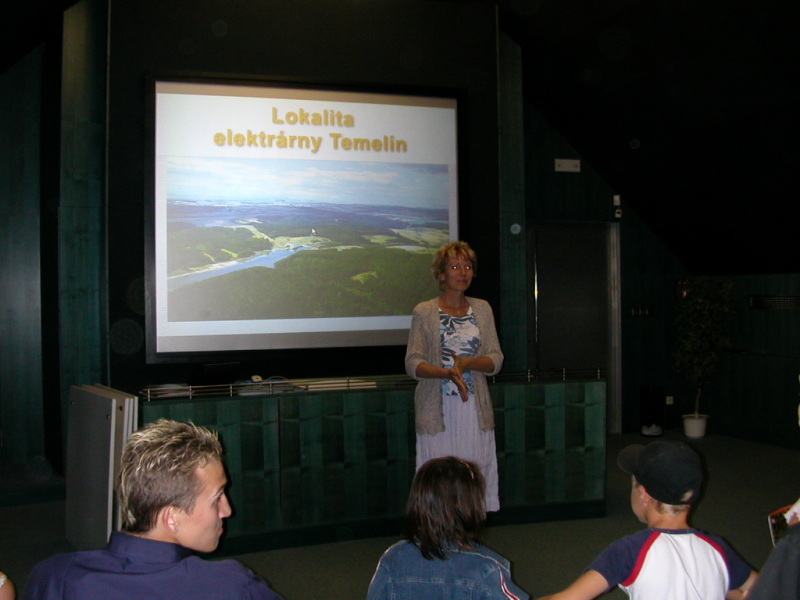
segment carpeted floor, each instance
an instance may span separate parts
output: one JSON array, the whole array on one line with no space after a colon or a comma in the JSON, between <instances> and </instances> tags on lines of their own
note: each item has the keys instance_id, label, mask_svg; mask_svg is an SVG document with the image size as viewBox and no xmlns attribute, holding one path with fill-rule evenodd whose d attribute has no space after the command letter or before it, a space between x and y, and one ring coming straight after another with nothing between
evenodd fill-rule
<instances>
[{"instance_id":1,"label":"carpeted floor","mask_svg":"<svg viewBox=\"0 0 800 600\"><path fill-rule=\"evenodd\" d=\"M800 451L747 442L723 436L710 435L690 442L705 458L709 474L705 493L695 512L693 523L698 528L723 536L757 570L772 549L766 517L774 509L794 502L799 496ZM623 445L650 441L638 435L613 435L608 438L608 461L607 512L606 517L491 527L486 532L485 543L512 560L515 581L534 597L556 591L574 579L588 562L613 539L637 531L641 526L629 509L630 479L615 466L616 453ZM287 600L351 600L364 597L377 561L384 549L399 538L391 536L275 550L242 555L237 558L261 575ZM34 563L53 553L71 550L64 533L64 501L53 501L0 507L0 567L21 587ZM615 589L604 598L625 598L624 594ZM670 431L666 436L683 439L682 432Z\"/></svg>"}]
</instances>

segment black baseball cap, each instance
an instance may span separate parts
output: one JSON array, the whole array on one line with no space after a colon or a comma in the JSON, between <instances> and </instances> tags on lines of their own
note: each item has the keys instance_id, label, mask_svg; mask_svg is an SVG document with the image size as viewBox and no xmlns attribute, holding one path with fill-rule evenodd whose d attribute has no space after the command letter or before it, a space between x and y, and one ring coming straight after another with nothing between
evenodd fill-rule
<instances>
[{"instance_id":1,"label":"black baseball cap","mask_svg":"<svg viewBox=\"0 0 800 600\"><path fill-rule=\"evenodd\" d=\"M653 498L663 503L673 505L692 504L698 498L703 481L703 471L700 456L685 442L670 440L660 440L646 445L636 444L625 447L618 455L617 463L622 470L634 476Z\"/></svg>"}]
</instances>

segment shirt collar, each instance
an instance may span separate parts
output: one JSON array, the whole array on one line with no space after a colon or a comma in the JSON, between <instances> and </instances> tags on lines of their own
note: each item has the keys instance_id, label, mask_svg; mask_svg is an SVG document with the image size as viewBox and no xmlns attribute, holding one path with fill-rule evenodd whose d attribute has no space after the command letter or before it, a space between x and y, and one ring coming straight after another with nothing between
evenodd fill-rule
<instances>
[{"instance_id":1,"label":"shirt collar","mask_svg":"<svg viewBox=\"0 0 800 600\"><path fill-rule=\"evenodd\" d=\"M111 536L108 548L110 552L135 557L139 561L147 563L174 563L192 555L192 551L178 544L153 540L121 532L114 531Z\"/></svg>"}]
</instances>

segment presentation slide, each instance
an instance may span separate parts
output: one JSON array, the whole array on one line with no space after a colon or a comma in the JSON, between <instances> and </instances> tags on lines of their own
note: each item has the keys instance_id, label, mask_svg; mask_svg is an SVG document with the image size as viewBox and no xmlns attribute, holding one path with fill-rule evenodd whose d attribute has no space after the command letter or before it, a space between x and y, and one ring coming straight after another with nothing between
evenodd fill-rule
<instances>
[{"instance_id":1,"label":"presentation slide","mask_svg":"<svg viewBox=\"0 0 800 600\"><path fill-rule=\"evenodd\" d=\"M152 263L147 268L151 302L148 308L148 360L156 361L178 353L406 344L412 306L439 293L429 271L434 250L457 236L457 105L455 98L250 85L161 81L155 83Z\"/></svg>"}]
</instances>

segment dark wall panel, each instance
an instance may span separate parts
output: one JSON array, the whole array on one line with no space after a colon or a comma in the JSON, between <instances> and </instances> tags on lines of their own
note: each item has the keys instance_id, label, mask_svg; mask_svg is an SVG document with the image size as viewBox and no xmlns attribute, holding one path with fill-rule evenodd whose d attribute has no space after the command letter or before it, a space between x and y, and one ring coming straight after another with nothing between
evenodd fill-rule
<instances>
[{"instance_id":1,"label":"dark wall panel","mask_svg":"<svg viewBox=\"0 0 800 600\"><path fill-rule=\"evenodd\" d=\"M686 274L686 270L666 247L641 220L633 209L625 208L621 231L622 263L622 296L623 398L622 431L638 431L649 413L656 413L653 418L663 427L672 428L680 426L678 390L672 370L670 353L674 343L673 325L676 300L675 291L677 281ZM652 399L648 401L642 390L661 390L659 403ZM674 396L676 401L674 405L665 405L666 395Z\"/></svg>"},{"instance_id":2,"label":"dark wall panel","mask_svg":"<svg viewBox=\"0 0 800 600\"><path fill-rule=\"evenodd\" d=\"M598 369L605 377L608 369L609 307L609 281L607 251L607 225L603 223L551 223L539 225L533 233L535 240L534 251L538 296L529 342L536 369L543 371L579 369Z\"/></svg>"},{"instance_id":3,"label":"dark wall panel","mask_svg":"<svg viewBox=\"0 0 800 600\"><path fill-rule=\"evenodd\" d=\"M30 457L43 454L42 371L40 281L40 183L41 129L39 119L41 84L39 77L43 62L43 49L39 48L0 76L0 115L14 114L16 118L0 120L0 289L0 386L0 465L26 463Z\"/></svg>"},{"instance_id":4,"label":"dark wall panel","mask_svg":"<svg viewBox=\"0 0 800 600\"><path fill-rule=\"evenodd\" d=\"M704 389L703 410L710 415L708 426L710 432L718 432L756 441L800 449L800 433L797 420L797 412L800 395L800 351L797 346L800 335L800 311L792 301L800 296L800 274L736 276L732 278L734 310L731 316L731 350L724 353L714 380ZM777 301L777 308L756 308L751 305L751 298L760 296L774 297Z\"/></svg>"}]
</instances>

